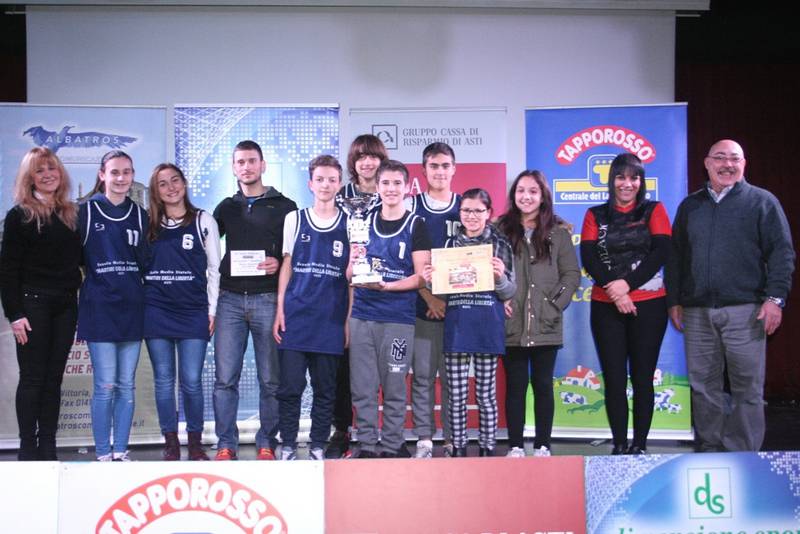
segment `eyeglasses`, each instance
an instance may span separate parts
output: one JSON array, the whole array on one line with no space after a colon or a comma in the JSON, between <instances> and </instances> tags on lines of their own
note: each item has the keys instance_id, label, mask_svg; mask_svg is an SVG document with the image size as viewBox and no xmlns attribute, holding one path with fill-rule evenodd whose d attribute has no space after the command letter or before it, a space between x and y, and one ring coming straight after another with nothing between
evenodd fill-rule
<instances>
[{"instance_id":1,"label":"eyeglasses","mask_svg":"<svg viewBox=\"0 0 800 534\"><path fill-rule=\"evenodd\" d=\"M488 209L474 209L462 208L461 210L460 208L460 213L465 216L478 216L482 215L488 211Z\"/></svg>"},{"instance_id":2,"label":"eyeglasses","mask_svg":"<svg viewBox=\"0 0 800 534\"><path fill-rule=\"evenodd\" d=\"M722 163L729 162L733 164L737 164L744 160L739 156L731 156L715 155L713 156L707 156L712 159L718 163Z\"/></svg>"}]
</instances>

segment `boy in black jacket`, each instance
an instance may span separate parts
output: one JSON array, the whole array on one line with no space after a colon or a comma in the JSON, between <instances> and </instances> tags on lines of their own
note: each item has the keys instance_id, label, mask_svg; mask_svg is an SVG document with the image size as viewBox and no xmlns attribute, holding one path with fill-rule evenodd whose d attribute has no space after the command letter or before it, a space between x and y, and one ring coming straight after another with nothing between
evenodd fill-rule
<instances>
[{"instance_id":1,"label":"boy in black jacket","mask_svg":"<svg viewBox=\"0 0 800 534\"><path fill-rule=\"evenodd\" d=\"M253 336L256 368L259 384L259 406L260 428L256 436L257 460L274 460L277 443L278 409L276 395L279 383L278 357L276 344L271 334L277 299L277 283L282 247L284 218L286 214L298 208L294 202L260 180L267 167L260 146L253 141L242 141L236 145L233 155L233 169L241 191L219 203L214 212L221 236L226 238L226 251L220 265L220 292L216 317L215 354L215 379L213 400L218 448L215 460L236 460L238 448L237 416L239 397L238 385L249 333Z\"/></svg>"}]
</instances>

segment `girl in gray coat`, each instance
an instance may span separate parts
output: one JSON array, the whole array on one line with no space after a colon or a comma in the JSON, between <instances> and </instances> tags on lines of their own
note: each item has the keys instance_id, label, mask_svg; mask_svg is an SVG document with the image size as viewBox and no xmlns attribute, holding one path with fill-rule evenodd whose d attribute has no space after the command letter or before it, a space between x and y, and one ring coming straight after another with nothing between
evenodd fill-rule
<instances>
[{"instance_id":1,"label":"girl in gray coat","mask_svg":"<svg viewBox=\"0 0 800 534\"><path fill-rule=\"evenodd\" d=\"M517 176L509 191L508 210L499 220L497 226L508 238L514 252L514 269L517 279L517 290L513 298L506 302L506 354L503 359L506 378L506 413L508 429L510 457L524 457L523 432L525 417L527 385L529 381L533 385L535 421L534 456L550 456L550 441L554 411L553 372L557 350L562 344L562 315L579 284L580 273L569 225L553 212L552 194L542 173L537 170L525 170Z\"/></svg>"}]
</instances>

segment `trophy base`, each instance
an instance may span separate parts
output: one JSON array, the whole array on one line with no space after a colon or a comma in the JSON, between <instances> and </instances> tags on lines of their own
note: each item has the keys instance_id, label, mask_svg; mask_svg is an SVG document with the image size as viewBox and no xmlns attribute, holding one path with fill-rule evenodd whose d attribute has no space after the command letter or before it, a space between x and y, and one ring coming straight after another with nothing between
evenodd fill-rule
<instances>
[{"instance_id":1,"label":"trophy base","mask_svg":"<svg viewBox=\"0 0 800 534\"><path fill-rule=\"evenodd\" d=\"M358 285L374 283L378 283L382 281L382 277L379 273L371 272L364 274L357 274L352 277L351 283L354 285Z\"/></svg>"}]
</instances>

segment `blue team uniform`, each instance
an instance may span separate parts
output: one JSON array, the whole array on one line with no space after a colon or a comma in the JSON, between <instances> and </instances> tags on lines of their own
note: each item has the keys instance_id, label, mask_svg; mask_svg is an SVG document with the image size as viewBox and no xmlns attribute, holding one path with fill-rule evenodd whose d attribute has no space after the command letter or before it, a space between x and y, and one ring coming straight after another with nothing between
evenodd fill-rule
<instances>
[{"instance_id":1,"label":"blue team uniform","mask_svg":"<svg viewBox=\"0 0 800 534\"><path fill-rule=\"evenodd\" d=\"M197 212L194 222L186 226L162 226L158 237L151 245L150 259L145 277L145 315L144 338L191 339L209 339L208 297L207 292L207 256L205 250L205 236L200 225L201 212Z\"/></svg>"},{"instance_id":2,"label":"blue team uniform","mask_svg":"<svg viewBox=\"0 0 800 534\"><path fill-rule=\"evenodd\" d=\"M285 350L342 355L344 351L344 325L347 317L348 299L348 283L345 275L349 257L349 242L347 237L346 218L341 211L332 225L326 228L316 227L309 214L310 207L299 211L294 247L291 255L292 274L284 299L284 313L286 329L281 335L282 339L279 348Z\"/></svg>"},{"instance_id":3,"label":"blue team uniform","mask_svg":"<svg viewBox=\"0 0 800 534\"><path fill-rule=\"evenodd\" d=\"M143 313L144 303L142 283L142 269L148 218L143 209L127 198L118 207L111 204L103 194L98 193L81 206L80 218L83 241L83 252L86 274L79 296L79 313L77 339L89 341L106 342L139 341L143 338Z\"/></svg>"},{"instance_id":4,"label":"blue team uniform","mask_svg":"<svg viewBox=\"0 0 800 534\"><path fill-rule=\"evenodd\" d=\"M459 212L461 196L451 192L451 201L444 209L436 209L429 207L424 194L419 194L412 197L412 206L410 211L424 219L430 237L432 248L443 248L447 240L455 236L460 224ZM424 300L418 294L416 305L416 313L418 318L430 321L441 321L441 319L431 319L426 316L428 307Z\"/></svg>"},{"instance_id":5,"label":"blue team uniform","mask_svg":"<svg viewBox=\"0 0 800 534\"><path fill-rule=\"evenodd\" d=\"M448 296L445 318L444 353L505 354L505 319L503 302L498 298L494 290L484 292L456 294ZM452 246L452 242L448 241L447 246Z\"/></svg>"},{"instance_id":6,"label":"blue team uniform","mask_svg":"<svg viewBox=\"0 0 800 534\"><path fill-rule=\"evenodd\" d=\"M412 257L412 231L415 224L424 224L419 216L406 212L405 220L398 231L390 235L383 235L377 229L377 212L373 217L370 229L370 242L367 246L367 258L374 270L381 274L385 282L400 280L414 274L414 267ZM417 296L417 290L399 292L384 292L363 288L355 288L352 316L359 319L372 321L397 323L415 325L415 304Z\"/></svg>"}]
</instances>

